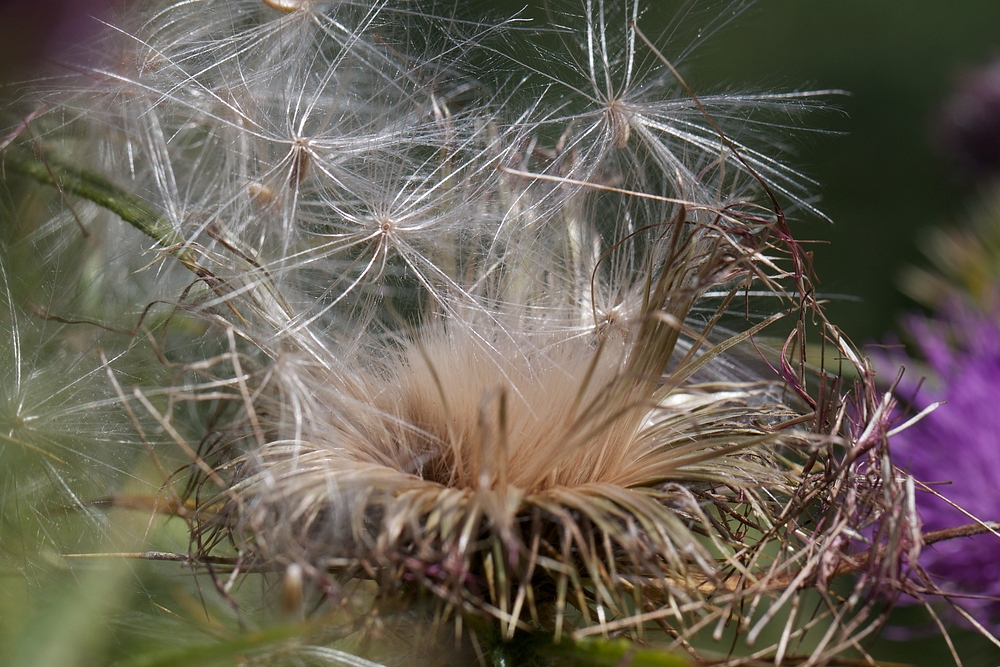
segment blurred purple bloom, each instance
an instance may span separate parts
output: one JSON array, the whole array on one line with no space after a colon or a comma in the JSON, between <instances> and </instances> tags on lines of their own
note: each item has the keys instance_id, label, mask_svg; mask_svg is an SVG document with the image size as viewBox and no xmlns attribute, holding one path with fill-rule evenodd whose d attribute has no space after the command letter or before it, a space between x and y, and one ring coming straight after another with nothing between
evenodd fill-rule
<instances>
[{"instance_id":1,"label":"blurred purple bloom","mask_svg":"<svg viewBox=\"0 0 1000 667\"><path fill-rule=\"evenodd\" d=\"M942 114L940 125L940 139L943 149L968 177L979 178L1000 175L1000 60L985 69L964 78L955 94L951 97Z\"/></svg>"},{"instance_id":2,"label":"blurred purple bloom","mask_svg":"<svg viewBox=\"0 0 1000 667\"><path fill-rule=\"evenodd\" d=\"M66 57L73 48L87 41L98 27L99 23L93 19L107 12L113 0L0 0L0 74L5 78L23 78L26 74L23 68L29 68L46 59Z\"/></svg>"},{"instance_id":3,"label":"blurred purple bloom","mask_svg":"<svg viewBox=\"0 0 1000 667\"><path fill-rule=\"evenodd\" d=\"M1000 521L1000 336L999 317L989 317L955 300L934 319L914 315L905 325L928 365L928 377L924 380L904 354L890 355L889 362L909 368L896 391L897 397L915 413L938 401L948 401L917 423L892 438L891 445L896 464L964 510L985 521ZM924 548L920 561L942 589L1000 598L1000 537L986 534L940 542ZM972 523L973 519L936 495L918 490L916 499L925 532ZM987 624L1000 625L1000 602L971 601L962 605Z\"/></svg>"}]
</instances>

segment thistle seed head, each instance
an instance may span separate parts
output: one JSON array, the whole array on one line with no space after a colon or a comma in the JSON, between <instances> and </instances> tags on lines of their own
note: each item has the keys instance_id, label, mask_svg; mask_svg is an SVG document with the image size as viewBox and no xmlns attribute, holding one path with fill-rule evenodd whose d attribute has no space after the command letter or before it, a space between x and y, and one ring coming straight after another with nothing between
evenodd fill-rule
<instances>
[{"instance_id":1,"label":"thistle seed head","mask_svg":"<svg viewBox=\"0 0 1000 667\"><path fill-rule=\"evenodd\" d=\"M553 637L645 633L652 622L698 658L731 622L752 642L811 587L821 591L823 627L812 662L819 665L856 643L878 582L899 580L897 564L919 551L902 483L892 473L885 446L890 406L874 392L868 365L824 316L813 295L808 258L791 236L782 201L807 209L806 180L754 142L744 110L785 112L809 102L806 95L704 96L689 88L661 45L642 32L640 2L586 1L558 27L524 31L519 20L492 22L437 14L438 4L213 0L142 3L112 29L108 41L157 65L135 68L136 59L110 58L38 92L49 105L32 120L46 164L22 143L7 151L7 168L118 216L155 244L153 257L122 229L113 228L147 264L128 281L141 287L138 332L151 325L150 354L169 377L146 387L147 371L105 363L117 405L135 427L134 449L141 451L155 430L184 465L158 467L157 490L191 535L190 561L209 570L225 596L242 576L281 571L285 607L294 612L306 597L382 632L400 604L430 605L434 625L453 623L462 637L542 632ZM810 364L808 334L858 368L857 388ZM860 566L853 547L880 521L864 573L844 600L829 592L828 581ZM780 664L789 645L817 627L792 613L778 643L759 654ZM556 68L537 36L547 33L568 45ZM51 233L78 234L64 215L51 224Z\"/></svg>"}]
</instances>

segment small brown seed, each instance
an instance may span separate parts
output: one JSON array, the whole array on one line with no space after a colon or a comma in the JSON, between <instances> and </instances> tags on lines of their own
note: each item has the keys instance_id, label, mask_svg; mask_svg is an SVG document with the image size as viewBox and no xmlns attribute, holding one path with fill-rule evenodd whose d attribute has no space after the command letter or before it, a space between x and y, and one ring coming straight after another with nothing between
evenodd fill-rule
<instances>
[{"instance_id":1,"label":"small brown seed","mask_svg":"<svg viewBox=\"0 0 1000 667\"><path fill-rule=\"evenodd\" d=\"M264 4L276 10L286 13L291 13L303 7L307 4L308 0L263 0Z\"/></svg>"}]
</instances>

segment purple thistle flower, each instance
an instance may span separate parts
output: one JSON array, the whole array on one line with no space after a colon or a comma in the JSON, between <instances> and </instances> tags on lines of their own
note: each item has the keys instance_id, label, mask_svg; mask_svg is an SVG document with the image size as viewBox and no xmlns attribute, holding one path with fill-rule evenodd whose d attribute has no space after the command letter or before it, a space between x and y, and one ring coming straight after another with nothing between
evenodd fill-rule
<instances>
[{"instance_id":1,"label":"purple thistle flower","mask_svg":"<svg viewBox=\"0 0 1000 667\"><path fill-rule=\"evenodd\" d=\"M895 435L890 442L895 464L944 497L918 490L916 501L925 533L975 522L971 515L983 521L1000 521L1000 338L999 317L992 317L954 300L933 319L914 315L905 324L927 364L926 379L903 354L890 356L896 368L901 363L909 368L896 390L897 397L915 413L941 400L946 402L912 426ZM1000 598L1000 537L988 533L969 537L942 541L925 547L919 562L943 590ZM982 622L1000 626L1000 601L971 600L963 606Z\"/></svg>"},{"instance_id":2,"label":"purple thistle flower","mask_svg":"<svg viewBox=\"0 0 1000 667\"><path fill-rule=\"evenodd\" d=\"M946 154L965 175L977 179L1000 176L1000 100L1000 61L996 61L983 70L965 75L943 111L939 125L939 143Z\"/></svg>"},{"instance_id":3,"label":"purple thistle flower","mask_svg":"<svg viewBox=\"0 0 1000 667\"><path fill-rule=\"evenodd\" d=\"M35 0L29 3L22 0L0 0L0 77L22 79L26 77L25 68L30 68L47 59L67 57L72 50L91 39L100 24L93 18L107 13L112 3L108 0Z\"/></svg>"}]
</instances>

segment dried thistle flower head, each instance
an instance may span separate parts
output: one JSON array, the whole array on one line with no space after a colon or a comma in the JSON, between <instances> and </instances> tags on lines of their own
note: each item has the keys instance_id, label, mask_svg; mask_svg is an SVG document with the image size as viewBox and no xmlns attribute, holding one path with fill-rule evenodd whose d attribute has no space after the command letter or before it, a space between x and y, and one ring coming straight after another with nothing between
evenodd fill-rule
<instances>
[{"instance_id":1,"label":"dried thistle flower head","mask_svg":"<svg viewBox=\"0 0 1000 667\"><path fill-rule=\"evenodd\" d=\"M127 280L148 295L136 315L171 379L157 388L129 378L129 367L104 364L121 407L155 455L148 418L188 461L174 474L165 465L154 505L187 521L193 562L211 570L225 594L241 574L283 571L289 605L309 590L377 637L403 602L430 602L435 624L450 623L475 645L487 636L644 634L653 622L696 658L727 653L716 644L731 623L753 644L774 621L781 629L750 657L779 663L798 646L809 646L813 665L860 646L875 584L899 578L899 557L920 551L901 482L891 475L884 444L891 405L874 396L867 367L812 299L807 259L791 237L780 199L808 209L800 176L754 146L747 108L786 112L809 100L805 95L699 97L684 81L663 49L641 29L641 3L587 0L552 33L573 47L558 75L522 23L461 20L427 4L213 1L137 5L113 27L86 71L38 91L48 105L9 133L6 168L113 213L155 242L155 257ZM816 334L861 372L854 406L839 379L806 364L806 335ZM45 233L72 233L114 223L98 212L83 220L62 215ZM853 594L842 600L827 587L834 576L863 569ZM808 588L820 591L819 621L797 619L799 603ZM768 353L759 339L770 327L790 332L781 352ZM850 551L878 521L872 551L852 561Z\"/></svg>"}]
</instances>

